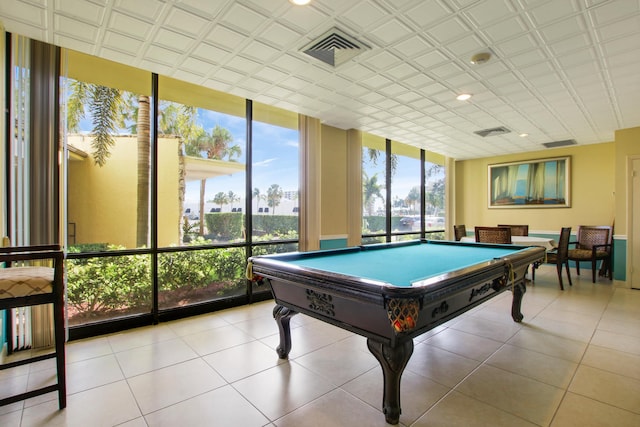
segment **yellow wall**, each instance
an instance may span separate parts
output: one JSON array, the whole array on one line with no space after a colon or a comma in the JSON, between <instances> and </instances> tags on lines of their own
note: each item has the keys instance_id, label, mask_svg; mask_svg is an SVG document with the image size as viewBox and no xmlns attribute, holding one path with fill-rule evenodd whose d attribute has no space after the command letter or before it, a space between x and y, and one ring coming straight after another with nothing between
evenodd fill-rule
<instances>
[{"instance_id":1,"label":"yellow wall","mask_svg":"<svg viewBox=\"0 0 640 427\"><path fill-rule=\"evenodd\" d=\"M612 224L615 212L615 192L616 143L603 143L574 147L570 147L480 159L457 161L455 169L455 224L466 224L468 231L475 226L489 226L505 223L529 224L530 232L558 232L562 226L571 226L575 232L579 224L605 225ZM488 164L529 160L533 160L571 155L571 208L539 208L489 209L487 205L488 180Z\"/></svg>"},{"instance_id":2,"label":"yellow wall","mask_svg":"<svg viewBox=\"0 0 640 427\"><path fill-rule=\"evenodd\" d=\"M322 171L321 178L321 236L347 236L347 132L333 127L323 125L321 140L321 167Z\"/></svg>"},{"instance_id":3,"label":"yellow wall","mask_svg":"<svg viewBox=\"0 0 640 427\"><path fill-rule=\"evenodd\" d=\"M91 157L80 160L70 160L69 165L68 208L68 222L75 223L76 231L75 243L106 243L120 245L130 248L136 248L136 218L137 146L135 137L118 137L115 145L111 151L111 155L103 167L96 166ZM158 175L159 181L158 204L160 213L159 217L158 238L160 247L178 242L181 213L178 201L178 176L177 139L160 139L158 143L160 164ZM69 143L87 153L91 152L89 137L77 136L69 136Z\"/></svg>"}]
</instances>

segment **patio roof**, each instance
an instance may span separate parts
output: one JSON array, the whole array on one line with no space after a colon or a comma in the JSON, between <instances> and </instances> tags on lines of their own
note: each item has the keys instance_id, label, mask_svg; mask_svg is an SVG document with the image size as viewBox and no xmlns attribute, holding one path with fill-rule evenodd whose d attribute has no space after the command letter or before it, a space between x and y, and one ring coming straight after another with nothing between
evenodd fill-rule
<instances>
[{"instance_id":1,"label":"patio roof","mask_svg":"<svg viewBox=\"0 0 640 427\"><path fill-rule=\"evenodd\" d=\"M202 180L219 176L232 174L245 171L245 165L242 163L219 160L199 158L196 157L184 156L185 172L186 170L185 181Z\"/></svg>"}]
</instances>

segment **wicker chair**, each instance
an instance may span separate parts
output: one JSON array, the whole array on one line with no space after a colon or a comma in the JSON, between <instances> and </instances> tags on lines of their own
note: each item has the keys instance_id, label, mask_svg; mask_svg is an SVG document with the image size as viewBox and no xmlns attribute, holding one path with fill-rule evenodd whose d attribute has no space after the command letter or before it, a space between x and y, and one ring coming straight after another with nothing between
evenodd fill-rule
<instances>
[{"instance_id":1,"label":"wicker chair","mask_svg":"<svg viewBox=\"0 0 640 427\"><path fill-rule=\"evenodd\" d=\"M8 361L0 366L0 370L8 369L52 358L56 358L57 383L0 399L0 406L6 405L54 391L58 391L58 401L60 410L66 407L65 346L64 313L63 254L58 245L42 245L23 247L0 247L0 262L4 263L4 268L0 268L0 310L45 304L53 304L55 348L53 352L28 357L13 361Z\"/></svg>"},{"instance_id":2,"label":"wicker chair","mask_svg":"<svg viewBox=\"0 0 640 427\"><path fill-rule=\"evenodd\" d=\"M570 286L572 286L572 282L569 265L568 254L569 249L568 248L571 231L571 227L562 227L557 248L553 251L546 252L546 263L551 264L555 264L556 266L560 289L564 290L562 275L562 268L565 267ZM535 270L541 265L537 263L533 265L532 274L532 281L535 282Z\"/></svg>"},{"instance_id":3,"label":"wicker chair","mask_svg":"<svg viewBox=\"0 0 640 427\"><path fill-rule=\"evenodd\" d=\"M528 225L516 225L498 224L498 227L510 227L511 229L511 235L514 236L528 236Z\"/></svg>"},{"instance_id":4,"label":"wicker chair","mask_svg":"<svg viewBox=\"0 0 640 427\"><path fill-rule=\"evenodd\" d=\"M511 227L487 227L475 226L475 238L476 242L486 243L507 244L511 244Z\"/></svg>"},{"instance_id":5,"label":"wicker chair","mask_svg":"<svg viewBox=\"0 0 640 427\"><path fill-rule=\"evenodd\" d=\"M462 225L454 225L454 232L455 240L460 242L461 238L466 237L466 228L464 224Z\"/></svg>"},{"instance_id":6,"label":"wicker chair","mask_svg":"<svg viewBox=\"0 0 640 427\"><path fill-rule=\"evenodd\" d=\"M577 233L577 242L571 242L570 244L575 244L577 248L568 250L568 259L576 263L576 273L580 275L580 262L591 262L592 268L592 280L594 284L596 280L596 271L598 262L602 260L603 264L599 274L604 276L607 272L610 280L612 279L611 257L612 251L612 241L613 227L609 226L579 226Z\"/></svg>"}]
</instances>

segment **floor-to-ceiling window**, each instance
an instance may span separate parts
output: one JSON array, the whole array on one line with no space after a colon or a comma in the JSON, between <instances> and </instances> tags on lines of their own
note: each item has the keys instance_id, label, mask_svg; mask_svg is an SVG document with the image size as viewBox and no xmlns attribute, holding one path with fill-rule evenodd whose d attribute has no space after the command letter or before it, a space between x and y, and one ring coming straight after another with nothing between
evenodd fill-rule
<instances>
[{"instance_id":1,"label":"floor-to-ceiling window","mask_svg":"<svg viewBox=\"0 0 640 427\"><path fill-rule=\"evenodd\" d=\"M443 239L445 224L445 191L444 158L421 149L365 133L363 137L362 160L362 193L363 197L362 242L366 244L423 238L430 239Z\"/></svg>"},{"instance_id":2,"label":"floor-to-ceiling window","mask_svg":"<svg viewBox=\"0 0 640 427\"><path fill-rule=\"evenodd\" d=\"M69 325L73 326L151 312L152 302L151 254L134 251L150 247L150 184L150 156L152 141L150 136L151 74L134 68L71 51L65 51L63 57L61 88L61 115L66 125L63 131L66 157L66 244L69 254L67 265L67 293Z\"/></svg>"},{"instance_id":3,"label":"floor-to-ceiling window","mask_svg":"<svg viewBox=\"0 0 640 427\"><path fill-rule=\"evenodd\" d=\"M390 179L391 199L391 225L392 241L420 238L422 210L421 195L421 172L420 149L393 141L391 141L391 175Z\"/></svg>"},{"instance_id":4,"label":"floor-to-ceiling window","mask_svg":"<svg viewBox=\"0 0 640 427\"><path fill-rule=\"evenodd\" d=\"M109 322L150 322L163 316L178 317L182 311L188 314L251 301L257 293L270 296L268 289L249 284L245 276L247 256L298 249L298 135L296 114L219 92L68 50L64 57L61 102L65 120L67 245L69 252L67 266L70 325L78 330L96 325L104 329Z\"/></svg>"},{"instance_id":5,"label":"floor-to-ceiling window","mask_svg":"<svg viewBox=\"0 0 640 427\"><path fill-rule=\"evenodd\" d=\"M362 212L363 216L362 221L363 244L382 242L386 241L386 224L388 212L386 208L387 202L387 167L386 142L384 138L364 133L362 144Z\"/></svg>"}]
</instances>

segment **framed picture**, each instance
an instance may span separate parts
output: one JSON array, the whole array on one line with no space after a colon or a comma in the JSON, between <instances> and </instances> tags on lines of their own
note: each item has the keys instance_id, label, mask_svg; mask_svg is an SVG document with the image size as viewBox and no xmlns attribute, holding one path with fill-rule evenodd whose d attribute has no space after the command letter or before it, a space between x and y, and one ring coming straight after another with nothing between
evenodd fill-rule
<instances>
[{"instance_id":1,"label":"framed picture","mask_svg":"<svg viewBox=\"0 0 640 427\"><path fill-rule=\"evenodd\" d=\"M488 208L547 208L570 207L570 156L508 163L488 165Z\"/></svg>"}]
</instances>

